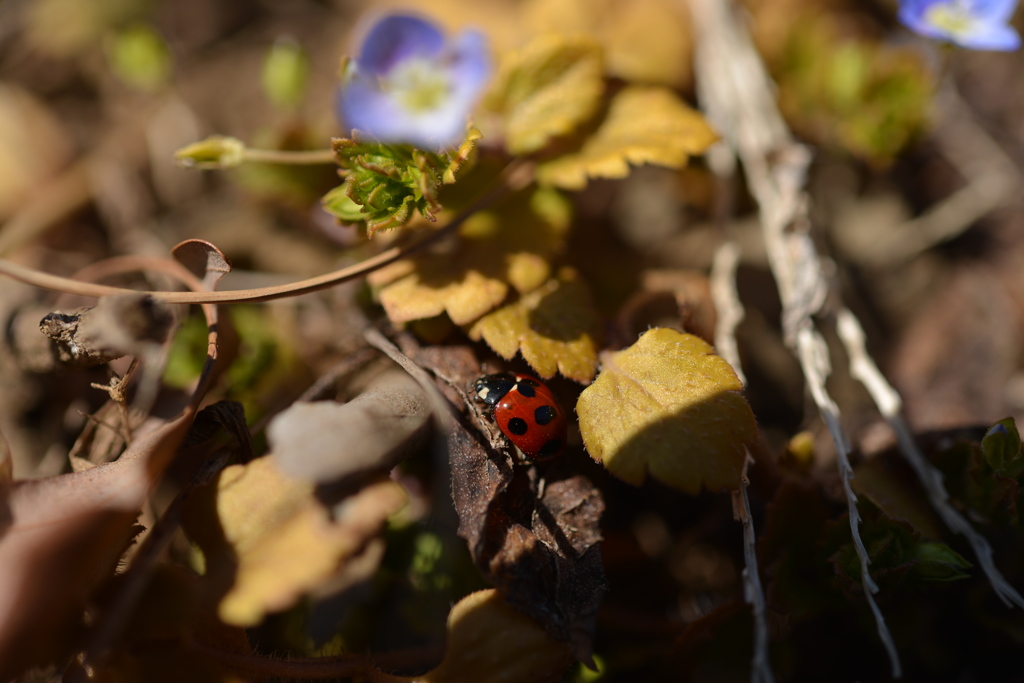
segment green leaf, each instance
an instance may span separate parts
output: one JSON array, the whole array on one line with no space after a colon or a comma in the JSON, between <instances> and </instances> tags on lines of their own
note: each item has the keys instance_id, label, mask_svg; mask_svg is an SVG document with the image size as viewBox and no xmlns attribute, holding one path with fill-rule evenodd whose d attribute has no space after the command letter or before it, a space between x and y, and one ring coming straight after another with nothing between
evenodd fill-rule
<instances>
[{"instance_id":1,"label":"green leaf","mask_svg":"<svg viewBox=\"0 0 1024 683\"><path fill-rule=\"evenodd\" d=\"M541 149L554 138L572 132L597 112L604 89L602 53L600 47L589 39L548 34L534 39L521 50L510 53L502 63L486 102L487 106L503 115L506 147L511 154L527 154Z\"/></svg>"},{"instance_id":2,"label":"green leaf","mask_svg":"<svg viewBox=\"0 0 1024 683\"><path fill-rule=\"evenodd\" d=\"M324 210L336 217L344 223L355 223L364 220L365 216L361 206L348 196L346 184L334 188L321 198L321 203Z\"/></svg>"},{"instance_id":3,"label":"green leaf","mask_svg":"<svg viewBox=\"0 0 1024 683\"><path fill-rule=\"evenodd\" d=\"M442 207L437 197L441 186L454 183L456 172L472 153L475 143L481 136L477 129L469 126L465 142L455 151L428 152L405 145L388 145L364 138L355 130L352 138L336 138L332 140L332 147L345 183L329 192L322 199L323 208L345 222L365 221L369 237L375 232L403 226L418 212L432 223Z\"/></svg>"},{"instance_id":4,"label":"green leaf","mask_svg":"<svg viewBox=\"0 0 1024 683\"><path fill-rule=\"evenodd\" d=\"M667 89L654 87L630 87L618 93L612 101L607 115L594 135L585 140L579 150L540 165L537 172L539 182L567 189L582 189L589 178L623 178L629 174L629 164L651 163L677 169L685 166L690 156L704 151L719 138L702 116Z\"/></svg>"},{"instance_id":5,"label":"green leaf","mask_svg":"<svg viewBox=\"0 0 1024 683\"><path fill-rule=\"evenodd\" d=\"M870 38L853 37L837 13L798 9L786 22L787 31L780 54L774 59L773 70L779 89L779 106L794 130L815 143L839 148L878 165L888 165L925 127L936 87L936 71L919 51Z\"/></svg>"},{"instance_id":6,"label":"green leaf","mask_svg":"<svg viewBox=\"0 0 1024 683\"><path fill-rule=\"evenodd\" d=\"M914 556L914 560L917 564L914 569L915 575L925 580L934 581L952 581L970 577L968 570L972 568L972 564L944 543L938 542L923 542L916 545Z\"/></svg>"},{"instance_id":7,"label":"green leaf","mask_svg":"<svg viewBox=\"0 0 1024 683\"><path fill-rule=\"evenodd\" d=\"M642 484L647 474L667 484L695 495L703 486L713 490L738 488L747 450L756 446L758 435L752 411L740 392L742 385L729 363L714 354L711 346L698 337L663 327L647 331L631 348L602 357L603 370L593 384L582 392L576 407L584 443L591 456L607 467L612 474L634 485Z\"/></svg>"},{"instance_id":8,"label":"green leaf","mask_svg":"<svg viewBox=\"0 0 1024 683\"><path fill-rule=\"evenodd\" d=\"M125 84L140 90L150 92L157 90L168 82L172 66L171 54L163 38L149 25L135 25L117 34L109 43L107 53L113 71Z\"/></svg>"},{"instance_id":9,"label":"green leaf","mask_svg":"<svg viewBox=\"0 0 1024 683\"><path fill-rule=\"evenodd\" d=\"M996 473L1007 474L1015 479L1018 475L1024 458L1021 458L1021 440L1012 416L998 422L988 430L982 440L981 445L986 462ZM1010 474L1011 469L1014 473Z\"/></svg>"},{"instance_id":10,"label":"green leaf","mask_svg":"<svg viewBox=\"0 0 1024 683\"><path fill-rule=\"evenodd\" d=\"M268 53L264 62L261 77L263 89L269 100L279 107L289 109L297 107L305 95L309 74L309 61L301 47L292 40L278 40Z\"/></svg>"},{"instance_id":11,"label":"green leaf","mask_svg":"<svg viewBox=\"0 0 1024 683\"><path fill-rule=\"evenodd\" d=\"M945 582L968 578L971 564L943 542L922 541L920 534L907 524L884 515L871 505L864 505L861 535L871 561L871 574L883 588L925 582ZM861 564L854 545L849 536L848 518L845 516L832 525L829 544L837 549L830 558L836 573L836 577L847 590L855 592L860 588Z\"/></svg>"}]
</instances>

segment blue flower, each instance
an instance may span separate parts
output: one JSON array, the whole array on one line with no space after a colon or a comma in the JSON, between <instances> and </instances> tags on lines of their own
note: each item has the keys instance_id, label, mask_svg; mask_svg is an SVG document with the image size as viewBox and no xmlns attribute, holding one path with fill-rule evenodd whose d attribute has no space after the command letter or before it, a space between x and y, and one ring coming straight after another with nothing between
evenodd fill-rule
<instances>
[{"instance_id":1,"label":"blue flower","mask_svg":"<svg viewBox=\"0 0 1024 683\"><path fill-rule=\"evenodd\" d=\"M991 50L1008 51L1018 49L1021 45L1021 37L1008 23L1017 4L1017 0L901 0L899 18L904 24L917 33L929 37L947 40L963 47L980 50Z\"/></svg>"},{"instance_id":2,"label":"blue flower","mask_svg":"<svg viewBox=\"0 0 1024 683\"><path fill-rule=\"evenodd\" d=\"M349 129L356 129L386 143L407 143L426 149L437 149L458 144L465 136L467 119L491 73L491 64L485 37L477 31L466 31L448 40L436 25L415 16L393 15L382 19L373 26L364 40L358 58L347 67L337 103L340 117Z\"/></svg>"}]
</instances>

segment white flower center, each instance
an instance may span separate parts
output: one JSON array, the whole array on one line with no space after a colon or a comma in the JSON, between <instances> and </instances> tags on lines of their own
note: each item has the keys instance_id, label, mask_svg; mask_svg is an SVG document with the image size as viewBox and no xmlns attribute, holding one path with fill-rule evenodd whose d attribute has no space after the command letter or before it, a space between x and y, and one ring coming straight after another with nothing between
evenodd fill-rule
<instances>
[{"instance_id":1,"label":"white flower center","mask_svg":"<svg viewBox=\"0 0 1024 683\"><path fill-rule=\"evenodd\" d=\"M412 58L401 63L389 72L384 87L394 95L403 107L412 112L428 112L441 107L451 88L449 77L436 61L423 58Z\"/></svg>"},{"instance_id":2,"label":"white flower center","mask_svg":"<svg viewBox=\"0 0 1024 683\"><path fill-rule=\"evenodd\" d=\"M976 23L976 18L970 13L970 3L962 0L954 0L951 2L932 5L927 11L925 20L933 26L953 36L958 36L970 33Z\"/></svg>"}]
</instances>

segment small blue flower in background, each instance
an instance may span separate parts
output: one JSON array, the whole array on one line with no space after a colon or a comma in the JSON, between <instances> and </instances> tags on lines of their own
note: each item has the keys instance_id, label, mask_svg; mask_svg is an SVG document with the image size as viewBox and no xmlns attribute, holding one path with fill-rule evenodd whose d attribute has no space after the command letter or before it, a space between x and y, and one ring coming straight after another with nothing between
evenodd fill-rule
<instances>
[{"instance_id":1,"label":"small blue flower in background","mask_svg":"<svg viewBox=\"0 0 1024 683\"><path fill-rule=\"evenodd\" d=\"M465 136L467 119L491 73L491 65L485 36L476 31L466 31L448 40L437 26L418 17L393 14L382 19L372 27L364 41L358 58L348 66L338 98L339 114L347 128L359 130L385 143L408 143L427 150L458 145Z\"/></svg>"},{"instance_id":2,"label":"small blue flower in background","mask_svg":"<svg viewBox=\"0 0 1024 683\"><path fill-rule=\"evenodd\" d=\"M917 33L928 37L946 40L969 49L1008 51L1018 49L1021 45L1021 37L1008 23L1019 0L901 0L899 18L904 24Z\"/></svg>"}]
</instances>

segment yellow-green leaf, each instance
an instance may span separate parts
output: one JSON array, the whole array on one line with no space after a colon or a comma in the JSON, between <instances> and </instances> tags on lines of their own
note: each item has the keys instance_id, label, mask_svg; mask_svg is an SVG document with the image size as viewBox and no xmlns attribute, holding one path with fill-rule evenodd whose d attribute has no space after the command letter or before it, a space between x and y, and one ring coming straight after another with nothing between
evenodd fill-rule
<instances>
[{"instance_id":1,"label":"yellow-green leaf","mask_svg":"<svg viewBox=\"0 0 1024 683\"><path fill-rule=\"evenodd\" d=\"M518 193L487 211L478 212L464 224L457 237L417 257L403 260L374 272L368 279L371 285L377 288L380 301L390 319L397 324L428 318L445 313L457 324L465 325L488 313L505 299L510 287L521 293L529 292L544 283L551 274L550 259L562 250L571 216L571 206L561 194L550 189L536 189Z\"/></svg>"},{"instance_id":2,"label":"yellow-green leaf","mask_svg":"<svg viewBox=\"0 0 1024 683\"><path fill-rule=\"evenodd\" d=\"M266 613L290 607L302 594L334 575L347 559L357 554L381 529L387 518L406 502L402 489L388 479L371 484L347 499L332 515L315 497L313 483L284 476L268 456L224 469L214 484L201 490L190 500L186 515L186 530L203 550L208 575L214 581L231 582L219 603L218 614L224 623L248 627L259 623Z\"/></svg>"},{"instance_id":3,"label":"yellow-green leaf","mask_svg":"<svg viewBox=\"0 0 1024 683\"><path fill-rule=\"evenodd\" d=\"M438 667L422 675L409 678L395 676L388 680L422 683L498 683L509 681L560 681L572 660L568 647L552 639L539 624L508 605L496 590L489 589L467 595L452 608L448 620L445 656Z\"/></svg>"},{"instance_id":4,"label":"yellow-green leaf","mask_svg":"<svg viewBox=\"0 0 1024 683\"><path fill-rule=\"evenodd\" d=\"M649 163L675 168L684 167L690 156L704 151L719 138L703 117L669 90L656 87L630 87L618 93L612 101L607 115L594 135L587 139L579 150L545 163L538 168L538 182L568 189L582 189L589 178L622 178L629 174L629 164Z\"/></svg>"},{"instance_id":5,"label":"yellow-green leaf","mask_svg":"<svg viewBox=\"0 0 1024 683\"><path fill-rule=\"evenodd\" d=\"M593 384L582 392L576 407L585 446L593 459L603 463L614 475L634 485L642 484L647 474L671 486L695 495L702 486L712 490L738 488L746 450L754 446L758 433L751 409L741 394L742 386L730 364L714 354L711 346L698 337L662 327L646 332L631 348L602 357L603 370Z\"/></svg>"},{"instance_id":6,"label":"yellow-green leaf","mask_svg":"<svg viewBox=\"0 0 1024 683\"><path fill-rule=\"evenodd\" d=\"M598 44L586 38L549 34L534 39L520 50L509 53L503 60L487 100L488 107L500 113L504 120L506 146L511 154L526 154L542 149L552 138L570 133L596 113L604 90L602 54Z\"/></svg>"},{"instance_id":7,"label":"yellow-green leaf","mask_svg":"<svg viewBox=\"0 0 1024 683\"><path fill-rule=\"evenodd\" d=\"M474 340L484 339L495 352L509 360L520 351L525 360L541 377L549 378L559 371L565 376L580 382L588 382L593 379L597 366L596 339L600 330L599 319L588 289L577 273L569 268L563 268L557 276L513 303L498 309L478 320L469 330L469 336Z\"/></svg>"}]
</instances>

